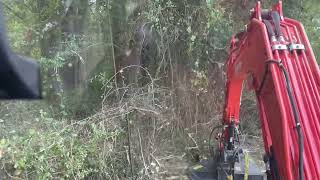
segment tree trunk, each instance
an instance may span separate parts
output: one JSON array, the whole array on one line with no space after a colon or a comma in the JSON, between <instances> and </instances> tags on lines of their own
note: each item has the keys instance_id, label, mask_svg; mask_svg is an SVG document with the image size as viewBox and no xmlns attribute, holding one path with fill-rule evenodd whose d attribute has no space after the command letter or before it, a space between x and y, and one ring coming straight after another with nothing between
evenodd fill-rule
<instances>
[{"instance_id":1,"label":"tree trunk","mask_svg":"<svg viewBox=\"0 0 320 180\"><path fill-rule=\"evenodd\" d=\"M86 29L85 26L88 8L89 6L89 0L82 0L80 1L74 1L70 6L64 8L67 10L66 15L62 22L62 30L63 38L65 42L70 42L75 43L80 47L80 41L83 34ZM67 62L62 69L61 75L63 80L63 88L68 91L73 90L84 86L85 76L86 78L85 72L83 69L85 66L84 62L81 62L80 55L75 52L74 51L74 55L65 61ZM67 47L64 48L67 49Z\"/></svg>"}]
</instances>

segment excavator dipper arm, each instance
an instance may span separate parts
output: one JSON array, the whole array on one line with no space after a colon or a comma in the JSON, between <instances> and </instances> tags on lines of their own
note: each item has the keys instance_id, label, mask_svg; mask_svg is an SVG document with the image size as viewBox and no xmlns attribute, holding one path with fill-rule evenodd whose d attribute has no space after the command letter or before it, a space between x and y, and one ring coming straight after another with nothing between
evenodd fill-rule
<instances>
[{"instance_id":1,"label":"excavator dipper arm","mask_svg":"<svg viewBox=\"0 0 320 180\"><path fill-rule=\"evenodd\" d=\"M240 123L240 105L242 92L244 81L248 83L249 89L254 90L256 95L262 128L265 151L270 165L270 179L283 179L287 180L302 179L320 179L320 71L309 41L302 24L297 21L284 17L282 10L282 2L280 1L272 10L262 10L259 1L252 13L251 21L247 26L246 31L233 36L231 42L230 53L227 65L226 101L223 119L223 124L225 128L220 145L221 151L234 149L234 141L237 130Z\"/></svg>"}]
</instances>

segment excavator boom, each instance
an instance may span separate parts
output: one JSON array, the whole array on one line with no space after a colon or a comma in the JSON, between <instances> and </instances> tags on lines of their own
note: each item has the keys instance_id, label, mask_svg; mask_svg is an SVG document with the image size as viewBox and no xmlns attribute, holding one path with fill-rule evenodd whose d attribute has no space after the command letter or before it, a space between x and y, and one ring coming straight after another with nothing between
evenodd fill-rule
<instances>
[{"instance_id":1,"label":"excavator boom","mask_svg":"<svg viewBox=\"0 0 320 180\"><path fill-rule=\"evenodd\" d=\"M203 163L204 170L193 170L192 179L214 179L221 180L232 179L237 180L248 179L295 180L311 180L320 179L320 71L307 35L302 24L295 20L284 17L282 9L282 2L280 1L271 9L262 9L259 1L252 12L250 21L245 31L237 34L232 37L229 57L227 63L226 98L222 124L223 128L222 133L218 134L219 146L211 163ZM240 122L240 112L241 96L245 80L248 84L249 89L255 91L261 124L264 143L266 168L264 172L258 171L251 171L248 161L239 142L240 132L239 128Z\"/></svg>"},{"instance_id":2,"label":"excavator boom","mask_svg":"<svg viewBox=\"0 0 320 180\"><path fill-rule=\"evenodd\" d=\"M224 132L223 141L223 145L220 150L226 149L231 150L234 148L234 130L238 128L240 121L240 105L243 83L246 80L250 89L255 90L262 128L265 150L268 161L270 165L270 179L285 179L289 180L300 179L320 179L320 71L311 46L303 26L300 22L283 16L281 1L271 10L262 10L259 1L252 14L252 18L245 32L236 35L232 38L231 43L230 55L227 63L227 89L225 109L223 119L223 124L227 127Z\"/></svg>"}]
</instances>

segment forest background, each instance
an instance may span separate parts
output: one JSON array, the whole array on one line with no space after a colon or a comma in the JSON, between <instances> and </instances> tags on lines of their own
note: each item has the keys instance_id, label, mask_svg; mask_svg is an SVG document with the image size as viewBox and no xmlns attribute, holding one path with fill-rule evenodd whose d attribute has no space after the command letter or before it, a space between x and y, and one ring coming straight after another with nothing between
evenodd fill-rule
<instances>
[{"instance_id":1,"label":"forest background","mask_svg":"<svg viewBox=\"0 0 320 180\"><path fill-rule=\"evenodd\" d=\"M0 149L0 176L15 179L187 179L186 169L200 158L207 157L210 147L208 137L212 128L220 122L224 102L225 66L231 34L243 30L248 21L250 8L254 7L255 1L249 0L245 5L239 0L2 0L7 22L8 35L14 52L36 59L41 66L43 86L43 101L1 101L0 106ZM285 15L303 22L307 31L317 58L320 54L320 4L315 0L284 0ZM241 126L242 132L254 139L253 148L262 149L260 125L256 108L255 95L246 91L242 99ZM262 0L263 7L268 8L277 1Z\"/></svg>"}]
</instances>

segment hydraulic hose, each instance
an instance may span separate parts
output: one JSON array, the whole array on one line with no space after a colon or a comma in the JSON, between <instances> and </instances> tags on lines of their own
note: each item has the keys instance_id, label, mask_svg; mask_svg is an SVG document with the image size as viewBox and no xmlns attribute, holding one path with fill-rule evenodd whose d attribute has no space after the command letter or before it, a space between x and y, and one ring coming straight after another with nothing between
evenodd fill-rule
<instances>
[{"instance_id":1,"label":"hydraulic hose","mask_svg":"<svg viewBox=\"0 0 320 180\"><path fill-rule=\"evenodd\" d=\"M304 155L303 157L304 151L304 141L302 133L301 125L299 116L298 109L292 90L291 81L289 77L289 74L287 70L283 65L281 61L273 60L269 60L267 61L266 62L266 70L264 75L263 80L257 92L259 94L260 94L263 87L264 86L268 70L268 66L273 63L278 64L284 75L286 82L286 87L290 102L290 104L292 108L298 136L299 150L299 180L304 180L304 170L303 172L304 165L303 160L304 162Z\"/></svg>"},{"instance_id":2,"label":"hydraulic hose","mask_svg":"<svg viewBox=\"0 0 320 180\"><path fill-rule=\"evenodd\" d=\"M282 70L285 77L286 81L287 92L289 97L291 106L293 110L294 118L296 125L297 132L299 140L299 179L302 180L304 179L304 172L303 168L304 166L303 162L304 156L303 157L304 151L304 141L302 133L301 125L298 110L297 105L292 92L291 80L290 80L288 72L281 62L280 61L279 65ZM280 21L281 21L280 17L279 12L275 11L272 11L271 14L272 19L274 23L276 31L276 33L280 39L283 38L283 33L281 30Z\"/></svg>"},{"instance_id":3,"label":"hydraulic hose","mask_svg":"<svg viewBox=\"0 0 320 180\"><path fill-rule=\"evenodd\" d=\"M290 104L292 108L294 116L297 131L299 142L299 180L303 180L304 178L304 170L303 172L304 163L303 165L304 142L299 116L297 105L294 98L292 91L291 81L290 80L287 69L285 68L281 62L273 60L268 60L266 63L265 73L264 73L262 82L257 92L259 94L260 94L265 83L268 72L268 66L270 63L274 63L278 64L284 75L286 82L286 87L288 95L290 100ZM264 23L266 26L269 36L271 39L276 36L281 40L283 37L283 33L281 30L280 21L281 21L279 13L276 11L272 11L271 14L270 14L275 27L275 33L271 24L268 20L264 20Z\"/></svg>"},{"instance_id":4,"label":"hydraulic hose","mask_svg":"<svg viewBox=\"0 0 320 180\"><path fill-rule=\"evenodd\" d=\"M276 35L279 37L283 37L283 34L281 30L280 21L280 16L278 12L276 11L272 11L271 13L271 17L274 23L275 28L276 32Z\"/></svg>"},{"instance_id":5,"label":"hydraulic hose","mask_svg":"<svg viewBox=\"0 0 320 180\"><path fill-rule=\"evenodd\" d=\"M265 24L270 38L275 37L275 33L271 24L269 20L263 20L264 24Z\"/></svg>"},{"instance_id":6,"label":"hydraulic hose","mask_svg":"<svg viewBox=\"0 0 320 180\"><path fill-rule=\"evenodd\" d=\"M299 141L299 179L302 180L304 179L304 173L303 168L304 166L303 161L304 145L304 141L302 133L301 125L298 113L298 109L292 92L291 82L287 71L283 65L281 64L279 64L279 65L283 72L286 80L287 88L288 96L289 94L290 103L292 107L297 130Z\"/></svg>"}]
</instances>

